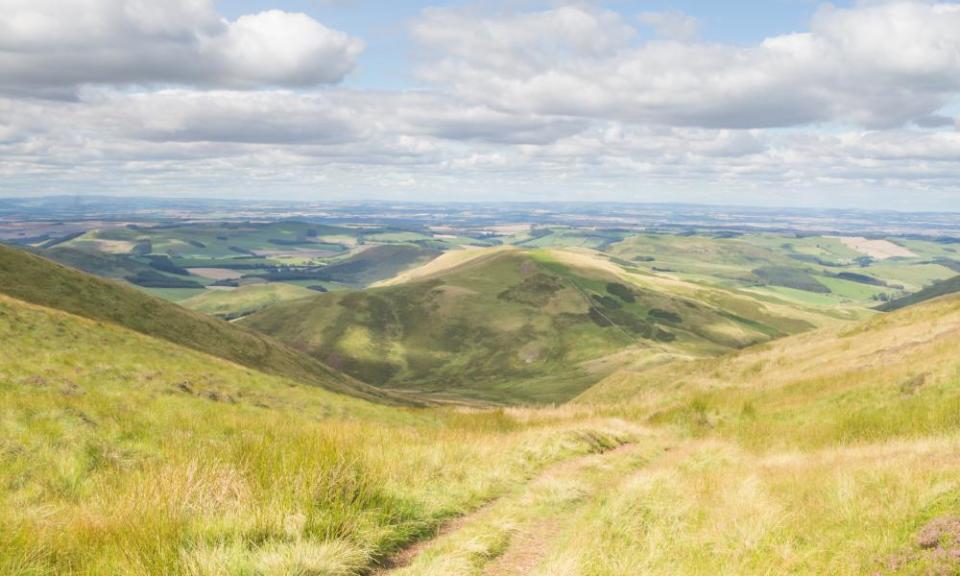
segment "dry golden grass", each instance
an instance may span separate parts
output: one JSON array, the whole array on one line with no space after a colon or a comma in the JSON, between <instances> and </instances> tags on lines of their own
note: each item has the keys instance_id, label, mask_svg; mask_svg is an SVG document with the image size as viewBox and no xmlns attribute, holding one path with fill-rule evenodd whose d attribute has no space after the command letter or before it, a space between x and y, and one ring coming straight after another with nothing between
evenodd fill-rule
<instances>
[{"instance_id":1,"label":"dry golden grass","mask_svg":"<svg viewBox=\"0 0 960 576\"><path fill-rule=\"evenodd\" d=\"M853 575L868 574L952 574L956 572L928 572L937 561L934 555L917 548L916 533L932 518L955 511L960 484L960 461L955 457L960 441L950 438L756 456L726 441L704 440L690 442L674 455L636 473L567 522L566 536L557 540L548 557L533 574L540 576L672 575L714 574L736 576L755 574ZM896 560L912 553L910 562L899 564Z\"/></svg>"},{"instance_id":2,"label":"dry golden grass","mask_svg":"<svg viewBox=\"0 0 960 576\"><path fill-rule=\"evenodd\" d=\"M632 438L637 428L620 421L595 417L584 409L529 412L394 409L366 403L263 374L116 327L101 324L0 297L0 527L0 575L87 575L354 574L453 516L472 510L559 460L609 448Z\"/></svg>"}]
</instances>

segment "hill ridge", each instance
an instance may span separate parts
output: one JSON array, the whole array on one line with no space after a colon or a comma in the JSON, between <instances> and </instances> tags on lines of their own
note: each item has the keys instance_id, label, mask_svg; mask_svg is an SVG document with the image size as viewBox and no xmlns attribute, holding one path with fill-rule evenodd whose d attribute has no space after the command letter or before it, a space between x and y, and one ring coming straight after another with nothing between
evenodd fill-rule
<instances>
[{"instance_id":1,"label":"hill ridge","mask_svg":"<svg viewBox=\"0 0 960 576\"><path fill-rule=\"evenodd\" d=\"M464 398L492 403L565 401L601 378L612 365L623 360L624 349L642 357L662 353L711 355L813 328L813 313L786 313L750 297L718 288L695 286L671 279L640 279L622 270L618 265L589 254L501 247L484 251L471 251L376 287L363 290L327 293L294 302L278 303L241 320L241 324L273 336L365 382L390 389L401 388L435 399Z\"/></svg>"},{"instance_id":2,"label":"hill ridge","mask_svg":"<svg viewBox=\"0 0 960 576\"><path fill-rule=\"evenodd\" d=\"M289 378L302 383L320 386L336 392L349 394L372 400L397 402L401 400L337 372L319 362L267 336L198 312L191 311L112 280L100 278L22 250L0 245L0 292L18 300L59 310L90 319L119 325L135 331L231 361L249 368Z\"/></svg>"}]
</instances>

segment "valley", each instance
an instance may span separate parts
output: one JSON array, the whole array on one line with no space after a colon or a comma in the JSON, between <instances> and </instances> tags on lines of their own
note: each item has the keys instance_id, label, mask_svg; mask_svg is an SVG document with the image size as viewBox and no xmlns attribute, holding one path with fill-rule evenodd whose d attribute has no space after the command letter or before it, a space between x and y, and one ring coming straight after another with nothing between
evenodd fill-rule
<instances>
[{"instance_id":1,"label":"valley","mask_svg":"<svg viewBox=\"0 0 960 576\"><path fill-rule=\"evenodd\" d=\"M450 226L441 232L384 232L380 222L332 226L286 222L249 224L194 223L81 234L59 246L0 246L0 533L0 574L255 576L395 574L405 576L704 574L951 574L956 572L960 422L960 309L952 240L885 235L910 254L873 259L832 234L635 231L483 224L493 236ZM148 287L130 280L155 274L195 282L201 287ZM287 232L281 253L239 254L226 244L256 253Z\"/></svg>"},{"instance_id":2,"label":"valley","mask_svg":"<svg viewBox=\"0 0 960 576\"><path fill-rule=\"evenodd\" d=\"M590 1L106 0L0 0L0 576L960 576L960 0Z\"/></svg>"}]
</instances>

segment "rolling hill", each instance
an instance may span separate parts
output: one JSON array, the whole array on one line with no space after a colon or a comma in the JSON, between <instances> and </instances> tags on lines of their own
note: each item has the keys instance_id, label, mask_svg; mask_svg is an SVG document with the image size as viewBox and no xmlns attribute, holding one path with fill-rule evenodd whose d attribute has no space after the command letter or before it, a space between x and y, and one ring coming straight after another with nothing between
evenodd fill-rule
<instances>
[{"instance_id":1,"label":"rolling hill","mask_svg":"<svg viewBox=\"0 0 960 576\"><path fill-rule=\"evenodd\" d=\"M266 336L156 298L121 283L103 279L64 266L22 250L0 246L0 293L32 303L57 309L98 321L112 323L246 366L250 368L337 391L366 397L389 400L388 396L378 390L362 384Z\"/></svg>"},{"instance_id":2,"label":"rolling hill","mask_svg":"<svg viewBox=\"0 0 960 576\"><path fill-rule=\"evenodd\" d=\"M677 423L736 435L742 442L763 447L780 444L814 446L843 442L883 440L890 436L919 436L951 430L960 425L960 360L955 353L960 346L960 296L951 295L875 317L858 325L826 328L772 342L723 357L674 363L649 369L617 371L575 399L581 403L631 403L649 408L652 421Z\"/></svg>"},{"instance_id":3,"label":"rolling hill","mask_svg":"<svg viewBox=\"0 0 960 576\"><path fill-rule=\"evenodd\" d=\"M684 439L664 460L620 483L569 521L537 574L572 573L619 574L824 574L906 576L960 574L960 482L960 463L957 459L960 413L960 296L952 295L878 316L852 327L831 327L775 341L725 356L616 373L576 398L574 404L613 407L624 415Z\"/></svg>"},{"instance_id":4,"label":"rolling hill","mask_svg":"<svg viewBox=\"0 0 960 576\"><path fill-rule=\"evenodd\" d=\"M433 259L442 254L442 250L411 244L391 244L370 247L344 259L331 264L319 270L318 278L351 287L363 287L378 281L392 277L407 269L416 267Z\"/></svg>"},{"instance_id":5,"label":"rolling hill","mask_svg":"<svg viewBox=\"0 0 960 576\"><path fill-rule=\"evenodd\" d=\"M223 290L209 290L197 295L179 302L181 306L228 320L236 319L251 314L275 303L311 297L317 293L307 288L283 283L249 284L235 289Z\"/></svg>"},{"instance_id":6,"label":"rolling hill","mask_svg":"<svg viewBox=\"0 0 960 576\"><path fill-rule=\"evenodd\" d=\"M604 249L607 253L632 266L692 281L732 288L748 289L754 293L771 295L782 299L827 307L849 303L869 308L878 302L902 296L906 292L915 292L938 280L949 278L953 273L947 245L933 241L917 241L899 237L883 240L858 242L857 238L828 236L800 233L645 233L628 236ZM876 245L884 249L873 257L854 248L870 251ZM911 256L888 257L888 253L911 254Z\"/></svg>"},{"instance_id":7,"label":"rolling hill","mask_svg":"<svg viewBox=\"0 0 960 576\"><path fill-rule=\"evenodd\" d=\"M820 322L839 320L817 313L760 301L724 290L697 286L674 280L631 274L594 254L500 248L452 254L404 276L410 280L361 291L321 294L311 299L274 305L241 321L244 325L272 336L366 382L383 388L409 390L436 399L471 399L489 402L555 402L570 399L620 364L653 357L712 355L810 329Z\"/></svg>"},{"instance_id":8,"label":"rolling hill","mask_svg":"<svg viewBox=\"0 0 960 576\"><path fill-rule=\"evenodd\" d=\"M842 309L834 316L652 275L629 273L593 252L499 250L450 257L391 286L275 305L255 317L328 310L330 297L351 324L373 333L374 319L388 317L382 339L402 346L441 345L427 328L456 319L474 321L509 343L530 324L539 342L549 342L559 323L576 331L571 348L603 353L606 342L618 352L605 356L611 375L564 407L483 410L395 408L337 394L243 366L142 332L155 329L152 299L134 300L113 285L16 251L1 251L0 343L0 574L92 575L390 574L414 576L482 574L767 574L912 575L957 573L960 427L960 296L946 296L854 324ZM10 297L29 281L34 298L76 308L93 319ZM543 381L572 366L586 371L597 362L563 357L544 371ZM97 316L141 314L148 325L138 332ZM488 358L481 338L465 349L470 358ZM504 392L481 381L466 397ZM178 316L181 329L203 329ZM637 330L626 346L616 335ZM446 298L468 289L470 300ZM167 315L193 313L170 307Z\"/></svg>"}]
</instances>

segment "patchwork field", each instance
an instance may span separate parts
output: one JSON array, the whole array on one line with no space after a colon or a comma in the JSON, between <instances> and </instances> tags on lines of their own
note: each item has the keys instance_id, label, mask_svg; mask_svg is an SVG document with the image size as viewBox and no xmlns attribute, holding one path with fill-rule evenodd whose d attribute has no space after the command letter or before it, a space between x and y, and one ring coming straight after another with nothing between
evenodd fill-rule
<instances>
[{"instance_id":1,"label":"patchwork field","mask_svg":"<svg viewBox=\"0 0 960 576\"><path fill-rule=\"evenodd\" d=\"M490 243L484 238L418 231L388 227L327 225L292 221L161 223L113 225L68 234L59 239L51 239L48 234L31 245L44 255L94 274L126 281L167 299L181 301L194 296L205 287L235 287L258 283L287 283L309 288L332 290L363 287L425 263L446 251L466 246L486 246Z\"/></svg>"},{"instance_id":2,"label":"patchwork field","mask_svg":"<svg viewBox=\"0 0 960 576\"><path fill-rule=\"evenodd\" d=\"M180 302L196 296L205 288L236 287L260 283L284 283L317 290L338 291L406 281L410 274L425 274L423 266L436 259L439 269L477 250L497 246L514 246L524 249L584 250L609 256L625 269L731 289L743 289L793 305L825 307L848 306L871 308L921 290L960 273L960 257L952 240L948 237L823 235L808 233L695 229L687 230L632 230L625 228L524 223L494 224L427 225L415 221L386 225L357 222L342 224L289 220L225 222L214 220L198 222L98 223L99 227L77 229L73 224L62 225L62 237L51 236L56 227L35 226L44 235L21 240L47 256L98 275L124 280L163 298Z\"/></svg>"},{"instance_id":3,"label":"patchwork field","mask_svg":"<svg viewBox=\"0 0 960 576\"><path fill-rule=\"evenodd\" d=\"M898 257L909 258L918 256L908 249L887 240L873 240L861 237L841 237L840 239L846 246L877 260L884 260L890 258Z\"/></svg>"},{"instance_id":4,"label":"patchwork field","mask_svg":"<svg viewBox=\"0 0 960 576\"><path fill-rule=\"evenodd\" d=\"M748 289L793 301L821 306L852 305L871 307L957 275L955 253L949 244L931 240L897 239L898 244L882 239L756 233L711 235L644 234L629 237L608 247L605 251L623 262L655 274L669 275L695 282Z\"/></svg>"}]
</instances>

